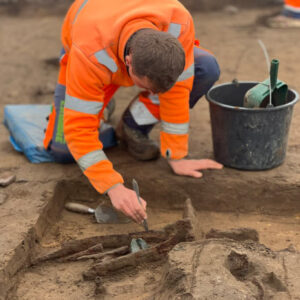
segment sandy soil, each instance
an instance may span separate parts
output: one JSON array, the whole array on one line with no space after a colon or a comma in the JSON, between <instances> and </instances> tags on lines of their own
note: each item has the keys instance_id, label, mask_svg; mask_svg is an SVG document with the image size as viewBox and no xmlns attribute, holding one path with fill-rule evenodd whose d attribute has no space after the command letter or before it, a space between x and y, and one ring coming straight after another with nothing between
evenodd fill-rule
<instances>
[{"instance_id":1,"label":"sandy soil","mask_svg":"<svg viewBox=\"0 0 300 300\"><path fill-rule=\"evenodd\" d=\"M142 230L138 225L99 225L94 223L92 216L74 214L63 209L64 200L75 200L95 207L99 201L99 197L92 189L76 165L63 166L55 164L32 165L22 155L15 152L9 143L7 130L1 125L0 145L1 159L0 172L9 171L17 175L17 182L0 190L5 200L0 207L0 228L0 299L27 299L149 299L159 283L163 272L163 262L124 271L103 279L106 290L106 295L95 295L95 284L82 279L82 272L88 268L91 262L70 263L62 264L51 262L29 268L30 260L36 251L48 250L57 247L64 241L97 235L132 232ZM153 229L158 229L181 218L183 202L187 197L191 198L196 209L201 232L208 232L211 228L222 229L237 227L252 227L259 232L261 242L276 251L292 246L300 252L300 206L299 202L300 178L300 133L297 129L300 125L300 106L295 105L286 161L282 166L266 172L246 172L226 168L220 172L206 171L201 180L178 177L171 174L163 160L147 163L136 162L121 149L110 149L107 153L128 184L134 176L138 180L143 197L148 201L149 226ZM295 90L299 90L300 48L299 30L272 30L262 25L263 16L274 12L264 9L241 10L236 15L223 12L193 13L196 27L196 34L203 46L212 50L217 57L222 71L220 82L228 82L235 78L239 80L264 80L267 74L264 57L256 39L263 40L271 56L280 59L279 77ZM51 103L57 75L57 67L48 61L58 56L60 47L59 32L64 15L49 15L34 11L16 16L1 13L0 24L0 36L1 40L0 59L1 70L0 75L0 118L3 119L3 109L6 104L27 103ZM208 105L203 99L191 113L192 122L190 147L192 157L213 157ZM135 88L121 89L117 92L117 111L112 121L115 125L125 107L136 92ZM157 138L159 128L155 128L151 136ZM65 189L58 187L64 181L68 182Z\"/></svg>"}]
</instances>

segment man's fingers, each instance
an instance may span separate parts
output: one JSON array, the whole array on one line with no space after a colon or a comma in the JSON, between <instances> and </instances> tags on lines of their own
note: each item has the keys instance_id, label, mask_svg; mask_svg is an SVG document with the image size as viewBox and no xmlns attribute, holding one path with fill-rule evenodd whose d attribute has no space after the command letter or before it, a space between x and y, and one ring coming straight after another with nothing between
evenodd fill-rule
<instances>
[{"instance_id":1,"label":"man's fingers","mask_svg":"<svg viewBox=\"0 0 300 300\"><path fill-rule=\"evenodd\" d=\"M188 176L189 175L196 178L200 178L204 175L200 172L196 171L193 171L189 172Z\"/></svg>"},{"instance_id":2,"label":"man's fingers","mask_svg":"<svg viewBox=\"0 0 300 300\"><path fill-rule=\"evenodd\" d=\"M124 213L124 214L132 219L136 222L138 222L138 218L134 213L132 210L127 207L125 207L119 210Z\"/></svg>"},{"instance_id":3,"label":"man's fingers","mask_svg":"<svg viewBox=\"0 0 300 300\"><path fill-rule=\"evenodd\" d=\"M223 165L215 161L209 159L205 159L203 160L195 161L195 167L198 169L222 169L223 167Z\"/></svg>"},{"instance_id":4,"label":"man's fingers","mask_svg":"<svg viewBox=\"0 0 300 300\"><path fill-rule=\"evenodd\" d=\"M141 221L142 221L147 218L147 215L145 211L142 207L141 205L140 208L136 211L139 216Z\"/></svg>"},{"instance_id":5,"label":"man's fingers","mask_svg":"<svg viewBox=\"0 0 300 300\"><path fill-rule=\"evenodd\" d=\"M134 217L134 221L135 219L136 223L140 224L142 221L142 220L139 214L138 213L134 213L133 215Z\"/></svg>"},{"instance_id":6,"label":"man's fingers","mask_svg":"<svg viewBox=\"0 0 300 300\"><path fill-rule=\"evenodd\" d=\"M124 185L117 185L117 186L109 191L109 196L113 205L115 208L134 220L135 222L140 223L145 219L147 218L146 209L146 202L145 200L141 198L141 203L139 203L136 193L133 190L125 188Z\"/></svg>"},{"instance_id":7,"label":"man's fingers","mask_svg":"<svg viewBox=\"0 0 300 300\"><path fill-rule=\"evenodd\" d=\"M123 205L120 206L119 210L127 216L134 220L135 222L139 223L141 222L141 218L139 213L134 209L134 206L130 205L126 205L124 202Z\"/></svg>"},{"instance_id":8,"label":"man's fingers","mask_svg":"<svg viewBox=\"0 0 300 300\"><path fill-rule=\"evenodd\" d=\"M141 198L142 204L144 211L146 211L147 203L146 201Z\"/></svg>"},{"instance_id":9,"label":"man's fingers","mask_svg":"<svg viewBox=\"0 0 300 300\"><path fill-rule=\"evenodd\" d=\"M142 199L141 200L142 204L139 203L136 197L135 200L136 201L131 201L130 204L131 204L130 207L132 211L133 216L134 215L136 220L140 223L145 219L147 218L147 216L144 208L142 207L145 206L146 206L146 202Z\"/></svg>"},{"instance_id":10,"label":"man's fingers","mask_svg":"<svg viewBox=\"0 0 300 300\"><path fill-rule=\"evenodd\" d=\"M135 215L137 216L138 222L139 223L141 223L145 218L146 220L146 215L144 211L141 209L135 211Z\"/></svg>"},{"instance_id":11,"label":"man's fingers","mask_svg":"<svg viewBox=\"0 0 300 300\"><path fill-rule=\"evenodd\" d=\"M143 220L140 215L141 214L139 214L135 211L131 209L125 209L127 210L123 211L126 215L135 221L135 222L140 224Z\"/></svg>"}]
</instances>

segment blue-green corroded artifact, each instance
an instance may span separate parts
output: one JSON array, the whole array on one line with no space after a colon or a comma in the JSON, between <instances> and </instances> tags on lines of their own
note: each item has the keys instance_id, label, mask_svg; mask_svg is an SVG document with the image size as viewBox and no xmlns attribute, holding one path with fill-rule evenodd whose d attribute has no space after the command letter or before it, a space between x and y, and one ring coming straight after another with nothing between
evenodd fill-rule
<instances>
[{"instance_id":1,"label":"blue-green corroded artifact","mask_svg":"<svg viewBox=\"0 0 300 300\"><path fill-rule=\"evenodd\" d=\"M146 241L141 238L136 238L138 239L133 238L130 245L130 249L131 253L134 253L139 251L142 250L149 248L148 243L147 245Z\"/></svg>"},{"instance_id":2,"label":"blue-green corroded artifact","mask_svg":"<svg viewBox=\"0 0 300 300\"><path fill-rule=\"evenodd\" d=\"M269 78L258 84L246 92L244 99L244 107L251 108L261 108L273 106L277 106L285 104L287 96L288 88L287 84L277 79L279 63L279 60L273 59L271 63L270 72L270 78ZM270 101L270 91L271 93L271 104Z\"/></svg>"}]
</instances>

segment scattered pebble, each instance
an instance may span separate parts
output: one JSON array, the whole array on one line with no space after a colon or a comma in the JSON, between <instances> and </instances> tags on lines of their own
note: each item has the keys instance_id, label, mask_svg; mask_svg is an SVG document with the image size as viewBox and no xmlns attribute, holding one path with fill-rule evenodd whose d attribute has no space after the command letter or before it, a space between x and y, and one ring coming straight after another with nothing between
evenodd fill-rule
<instances>
[{"instance_id":1,"label":"scattered pebble","mask_svg":"<svg viewBox=\"0 0 300 300\"><path fill-rule=\"evenodd\" d=\"M224 7L224 12L228 13L229 14L236 14L240 11L239 10L236 6L230 5L228 5Z\"/></svg>"},{"instance_id":2,"label":"scattered pebble","mask_svg":"<svg viewBox=\"0 0 300 300\"><path fill-rule=\"evenodd\" d=\"M1 175L0 178L0 186L5 187L9 185L15 181L16 180L16 176L14 175Z\"/></svg>"}]
</instances>

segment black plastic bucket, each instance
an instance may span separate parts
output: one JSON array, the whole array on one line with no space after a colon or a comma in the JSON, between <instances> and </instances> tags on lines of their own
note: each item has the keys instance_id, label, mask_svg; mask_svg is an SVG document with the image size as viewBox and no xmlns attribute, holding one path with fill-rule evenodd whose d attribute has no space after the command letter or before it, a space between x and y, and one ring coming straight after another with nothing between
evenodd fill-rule
<instances>
[{"instance_id":1,"label":"black plastic bucket","mask_svg":"<svg viewBox=\"0 0 300 300\"><path fill-rule=\"evenodd\" d=\"M298 101L299 97L297 92L293 90L288 90L287 103L280 106L268 108L243 108L243 102L244 96L247 91L259 82L233 82L215 86L208 92L206 97L209 102L212 131L213 144L215 159L226 166L239 169L254 170L263 170L273 168L281 164L285 159L289 130L294 104Z\"/></svg>"}]
</instances>

